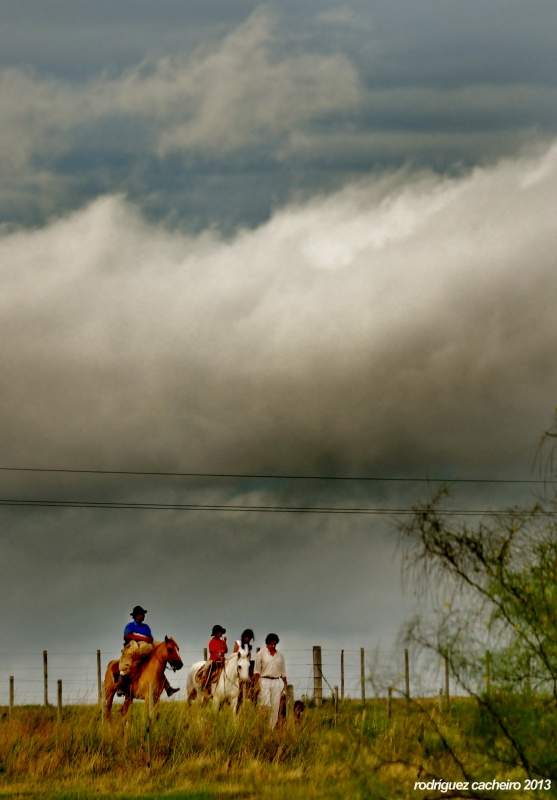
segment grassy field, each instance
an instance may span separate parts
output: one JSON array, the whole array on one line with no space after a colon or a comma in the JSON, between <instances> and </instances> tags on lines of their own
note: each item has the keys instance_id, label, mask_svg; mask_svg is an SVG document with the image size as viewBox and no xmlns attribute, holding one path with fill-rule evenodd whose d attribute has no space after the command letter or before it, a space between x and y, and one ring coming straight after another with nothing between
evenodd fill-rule
<instances>
[{"instance_id":1,"label":"grassy field","mask_svg":"<svg viewBox=\"0 0 557 800\"><path fill-rule=\"evenodd\" d=\"M188 708L183 702L164 703L151 727L149 766L146 709L140 702L133 706L125 729L118 714L110 724L101 722L98 707L65 707L60 723L55 708L16 707L11 719L5 709L0 720L0 798L36 798L40 800L91 800L95 798L190 800L240 799L249 800L301 800L305 798L342 799L432 797L443 796L441 792L415 790L416 781L428 782L432 777L463 781L458 759L476 779L524 780L525 776L512 763L503 771L491 757L498 742L471 700L455 700L449 713L440 709L433 700L414 705L408 710L402 700L394 704L392 719L387 718L385 701L369 701L365 708L353 701L342 704L337 719L331 705L307 709L301 724L291 723L272 733L254 708L248 704L236 721L226 707L217 715L210 709ZM553 792L476 793L480 797L554 797Z\"/></svg>"}]
</instances>

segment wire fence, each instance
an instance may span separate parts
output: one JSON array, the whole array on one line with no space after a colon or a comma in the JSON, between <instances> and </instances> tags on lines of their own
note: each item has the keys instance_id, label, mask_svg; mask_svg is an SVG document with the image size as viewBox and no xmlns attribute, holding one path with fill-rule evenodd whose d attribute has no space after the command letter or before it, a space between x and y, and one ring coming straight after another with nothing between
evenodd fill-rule
<instances>
[{"instance_id":1,"label":"wire fence","mask_svg":"<svg viewBox=\"0 0 557 800\"><path fill-rule=\"evenodd\" d=\"M324 700L338 692L340 699L366 699L374 697L386 697L390 687L395 696L426 696L436 694L443 685L443 664L411 650L382 650L374 647L345 649L322 648L317 646L300 649L282 649L286 662L288 682L293 686L295 698L313 697L318 690ZM105 655L99 650L81 652L36 652L0 653L0 706L16 705L55 704L60 680L63 687L63 704L68 706L100 703L102 682L107 665L114 653ZM185 667L176 673L166 670L171 685L182 690L168 701L175 702L185 699L188 668L191 664L203 659L204 651L180 650ZM316 649L320 658L316 664Z\"/></svg>"}]
</instances>

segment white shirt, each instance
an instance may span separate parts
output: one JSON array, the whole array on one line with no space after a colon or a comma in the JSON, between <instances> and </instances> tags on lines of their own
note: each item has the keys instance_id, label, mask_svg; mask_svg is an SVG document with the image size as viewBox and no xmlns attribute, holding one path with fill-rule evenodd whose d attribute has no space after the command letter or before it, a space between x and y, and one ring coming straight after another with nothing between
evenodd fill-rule
<instances>
[{"instance_id":1,"label":"white shirt","mask_svg":"<svg viewBox=\"0 0 557 800\"><path fill-rule=\"evenodd\" d=\"M238 646L238 648L237 652L238 652L245 656L250 655L251 651L250 645L248 644L243 644L240 639L235 642Z\"/></svg>"},{"instance_id":2,"label":"white shirt","mask_svg":"<svg viewBox=\"0 0 557 800\"><path fill-rule=\"evenodd\" d=\"M285 661L283 655L278 650L273 657L266 646L259 651L256 657L255 664L254 673L260 675L260 677L269 677L278 678L286 676Z\"/></svg>"}]
</instances>

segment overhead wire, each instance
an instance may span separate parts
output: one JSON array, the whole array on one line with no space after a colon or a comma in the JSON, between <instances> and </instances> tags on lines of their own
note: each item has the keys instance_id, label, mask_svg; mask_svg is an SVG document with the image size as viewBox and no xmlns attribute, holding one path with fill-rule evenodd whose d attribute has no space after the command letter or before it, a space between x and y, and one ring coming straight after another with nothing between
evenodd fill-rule
<instances>
[{"instance_id":1,"label":"overhead wire","mask_svg":"<svg viewBox=\"0 0 557 800\"><path fill-rule=\"evenodd\" d=\"M176 503L99 501L85 500L16 498L0 498L0 506L109 509L116 510L193 511L264 513L383 515L412 515L421 510L416 507L387 507L367 506L361 507L339 506L325 506L251 505L228 503ZM344 476L240 473L147 471L25 467L0 466L0 471L6 472L25 473L104 475L126 475L131 476L241 479L373 482L497 484L545 484L557 482L545 479L465 478L370 476ZM445 516L509 515L509 509L463 508L459 509L436 509L434 513ZM534 514L547 517L557 516L557 511L538 509Z\"/></svg>"},{"instance_id":2,"label":"overhead wire","mask_svg":"<svg viewBox=\"0 0 557 800\"><path fill-rule=\"evenodd\" d=\"M89 501L14 499L0 498L0 506L56 507L65 508L86 508L120 510L196 511L289 513L340 514L369 515L413 515L423 510L417 507L390 508L374 507L353 507L329 506L325 507L311 506L254 506L230 504L197 504L130 502ZM473 516L484 515L507 516L513 513L513 509L435 509L435 516ZM531 513L535 516L546 517L557 516L557 510L534 509Z\"/></svg>"},{"instance_id":3,"label":"overhead wire","mask_svg":"<svg viewBox=\"0 0 557 800\"><path fill-rule=\"evenodd\" d=\"M540 484L557 483L557 480L544 478L536 479L485 478L429 477L365 476L277 474L209 472L153 471L129 470L116 470L65 468L18 467L0 466L0 471L32 473L56 473L106 475L119 475L161 477L223 478L231 479L274 480L298 480L372 482L404 482L497 484Z\"/></svg>"}]
</instances>

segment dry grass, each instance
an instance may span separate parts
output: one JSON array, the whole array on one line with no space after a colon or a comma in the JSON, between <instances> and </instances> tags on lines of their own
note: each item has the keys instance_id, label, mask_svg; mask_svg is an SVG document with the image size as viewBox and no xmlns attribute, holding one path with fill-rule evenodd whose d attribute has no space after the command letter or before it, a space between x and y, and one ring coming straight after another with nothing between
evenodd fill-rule
<instances>
[{"instance_id":1,"label":"dry grass","mask_svg":"<svg viewBox=\"0 0 557 800\"><path fill-rule=\"evenodd\" d=\"M118 714L110 724L100 722L98 709L93 707L65 708L60 724L55 710L33 707L15 709L11 722L5 714L0 725L0 796L69 799L101 797L236 798L358 797L363 796L356 785L361 781L358 752L350 749L354 735L348 738L333 726L326 712L309 710L302 724L289 724L274 732L269 730L265 720L251 707L247 706L235 721L227 707L216 716L211 709L188 708L183 702L162 704L160 717L152 723L151 764L147 766L148 752L145 706L136 703L124 728ZM338 791L330 784L333 780L340 785Z\"/></svg>"},{"instance_id":2,"label":"dry grass","mask_svg":"<svg viewBox=\"0 0 557 800\"><path fill-rule=\"evenodd\" d=\"M392 720L387 720L385 702L375 701L362 708L353 702L343 705L336 725L331 708L308 709L301 724L291 723L272 733L255 709L248 705L236 721L226 707L217 715L210 709L189 708L183 703L164 703L151 731L151 762L149 767L145 706L135 703L125 728L117 713L112 723L101 723L98 707L67 707L59 724L55 709L32 707L16 708L11 721L5 712L0 723L0 798L36 798L40 800L91 800L95 798L190 800L213 800L217 798L252 800L294 800L310 798L334 800L423 796L413 791L415 780L435 776L451 780L462 778L454 757L467 757L466 767L492 777L497 777L484 752L473 722L475 707L469 700L448 715L431 702L407 711L402 702L395 706ZM506 793L507 800L513 800L512 792Z\"/></svg>"}]
</instances>

